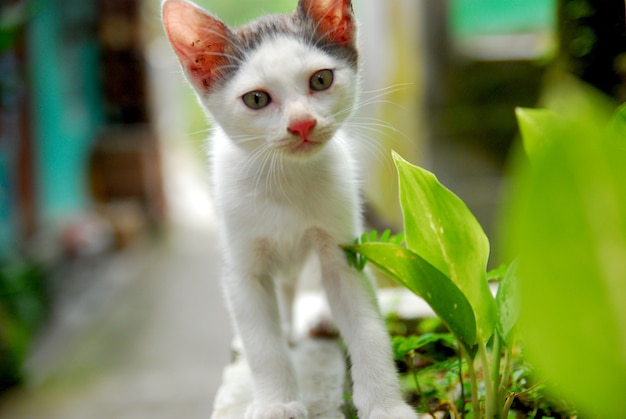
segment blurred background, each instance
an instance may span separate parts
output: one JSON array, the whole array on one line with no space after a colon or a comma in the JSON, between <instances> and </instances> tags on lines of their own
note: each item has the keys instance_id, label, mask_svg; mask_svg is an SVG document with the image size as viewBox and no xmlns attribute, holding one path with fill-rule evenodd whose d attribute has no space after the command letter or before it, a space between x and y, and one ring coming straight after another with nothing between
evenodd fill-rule
<instances>
[{"instance_id":1,"label":"blurred background","mask_svg":"<svg viewBox=\"0 0 626 419\"><path fill-rule=\"evenodd\" d=\"M185 83L160 26L159 0L0 0L0 418L81 418L208 417L224 364L228 363L231 332L218 284L219 254L210 197L206 185L205 142L208 126L191 90ZM623 0L599 2L588 0L354 0L354 8L361 25L360 38L363 72L362 134L368 138L361 157L368 202L367 220L372 228L402 229L391 149L433 172L467 203L493 240L500 193L506 184L505 165L518 133L513 108L539 106L545 87L573 74L622 103L626 98L626 43ZM291 11L296 0L201 0L200 4L235 26L264 13ZM490 263L500 263L495 253Z\"/></svg>"}]
</instances>

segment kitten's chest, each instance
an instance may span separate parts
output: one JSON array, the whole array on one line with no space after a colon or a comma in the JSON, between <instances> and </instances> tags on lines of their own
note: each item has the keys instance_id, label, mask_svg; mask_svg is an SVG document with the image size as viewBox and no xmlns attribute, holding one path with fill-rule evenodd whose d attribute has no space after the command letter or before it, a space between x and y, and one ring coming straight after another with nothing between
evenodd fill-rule
<instances>
[{"instance_id":1,"label":"kitten's chest","mask_svg":"<svg viewBox=\"0 0 626 419\"><path fill-rule=\"evenodd\" d=\"M268 224L274 229L284 228L293 229L300 225L307 227L311 224L328 223L345 212L349 202L349 195L341 192L346 187L342 184L346 179L339 179L331 174L320 170L292 170L285 167L283 171L277 168L276 172L258 174L256 178L242 179L234 190L238 189L243 193L238 197L233 197L233 202L245 196L244 203L238 203L243 207L247 207L251 217Z\"/></svg>"},{"instance_id":2,"label":"kitten's chest","mask_svg":"<svg viewBox=\"0 0 626 419\"><path fill-rule=\"evenodd\" d=\"M248 173L242 168L242 164L225 164L226 158L216 166L215 180L216 202L224 219L232 233L261 237L273 237L278 240L289 241L289 237L297 237L309 228L317 227L352 235L358 215L358 193L355 180L345 158L341 167L333 156L305 164L270 164Z\"/></svg>"}]
</instances>

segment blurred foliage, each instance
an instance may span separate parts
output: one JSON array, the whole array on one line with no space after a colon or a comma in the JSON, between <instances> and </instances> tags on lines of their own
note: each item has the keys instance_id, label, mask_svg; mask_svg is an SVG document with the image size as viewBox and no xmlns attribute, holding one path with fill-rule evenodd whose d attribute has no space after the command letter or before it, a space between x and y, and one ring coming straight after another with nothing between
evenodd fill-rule
<instances>
[{"instance_id":1,"label":"blurred foliage","mask_svg":"<svg viewBox=\"0 0 626 419\"><path fill-rule=\"evenodd\" d=\"M569 400L583 415L618 418L623 408L623 385L626 381L626 312L626 204L626 104L615 111L616 104L589 87L573 80L567 80L552 87L546 96L547 110L518 109L517 113L525 148L525 157L518 155L513 166L514 183L505 212L502 233L510 259L520 257L507 271L500 269L486 276L484 272L489 246L479 225L462 202L438 182L433 174L405 162L396 155L407 248L388 242L376 242L378 234L366 235L345 249L352 264L362 269L362 260L370 261L427 301L457 340L467 361L475 415L506 417L515 397L535 398L533 410L545 409L536 390L556 400ZM519 385L513 358L517 336L522 345L524 361L528 361L542 382L512 391L508 384ZM393 341L398 358L412 358L429 338L410 337ZM503 278L494 304L486 285L486 277L495 275ZM475 344L481 359L483 385L478 386L474 366ZM489 358L485 346L490 339L495 321L496 328ZM415 386L419 389L418 374L414 374ZM504 347L504 368L500 363ZM480 407L484 391L484 412Z\"/></svg>"},{"instance_id":2,"label":"blurred foliage","mask_svg":"<svg viewBox=\"0 0 626 419\"><path fill-rule=\"evenodd\" d=\"M524 157L518 155L513 168L516 180L511 191L503 227L506 236L504 244L510 255L519 255L520 333L527 357L549 381L548 389L553 393L575 402L583 414L600 417L619 417L623 412L623 387L626 382L626 256L626 136L624 130L625 107L612 115L615 105L595 91L571 80L553 87L547 95L548 110L519 110L518 114L529 164Z\"/></svg>"},{"instance_id":3,"label":"blurred foliage","mask_svg":"<svg viewBox=\"0 0 626 419\"><path fill-rule=\"evenodd\" d=\"M20 31L28 20L34 15L37 1L42 1L40 0L19 0L9 4L0 4L0 53L12 47L18 39Z\"/></svg>"},{"instance_id":4,"label":"blurred foliage","mask_svg":"<svg viewBox=\"0 0 626 419\"><path fill-rule=\"evenodd\" d=\"M447 103L444 109L436 113L436 122L445 137L455 141L469 143L476 147L486 151L501 165L503 166L517 131L517 124L512 110L516 107L530 107L535 105L539 98L546 67L542 61L469 61L462 63L451 70L445 79Z\"/></svg>"},{"instance_id":5,"label":"blurred foliage","mask_svg":"<svg viewBox=\"0 0 626 419\"><path fill-rule=\"evenodd\" d=\"M42 268L19 258L5 258L0 263L0 390L4 389L19 382L22 378L22 366L35 333L44 320L47 312L47 300L43 281L44 273Z\"/></svg>"},{"instance_id":6,"label":"blurred foliage","mask_svg":"<svg viewBox=\"0 0 626 419\"><path fill-rule=\"evenodd\" d=\"M558 28L559 48L559 65L563 66L565 70L608 95L621 100L626 100L626 68L623 63L626 58L626 33L624 29L626 14L623 1L601 2L590 0L559 0L557 13L559 22Z\"/></svg>"}]
</instances>

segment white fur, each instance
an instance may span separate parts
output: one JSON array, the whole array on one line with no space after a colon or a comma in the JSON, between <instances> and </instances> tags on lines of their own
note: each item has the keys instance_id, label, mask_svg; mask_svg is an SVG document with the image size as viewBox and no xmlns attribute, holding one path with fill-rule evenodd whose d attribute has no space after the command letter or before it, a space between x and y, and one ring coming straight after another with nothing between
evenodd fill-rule
<instances>
[{"instance_id":1,"label":"white fur","mask_svg":"<svg viewBox=\"0 0 626 419\"><path fill-rule=\"evenodd\" d=\"M354 400L361 418L385 418L408 419L418 416L402 401L392 360L388 336L378 310L372 282L348 266L340 244L351 242L362 231L356 162L350 137L341 127L354 105L358 89L356 72L344 63L286 36L265 43L248 57L235 76L211 95L199 98L215 120L215 131L211 139L214 198L219 216L225 262L224 285L233 319L254 377L255 403L248 410L245 418L306 418L306 410L299 400L296 380L280 318L279 298L286 298L285 308L291 305L293 284L308 257L314 254L319 260L325 289L334 318L348 347L353 365ZM286 131L290 123L301 118L313 118L318 122L310 137L317 144L314 149L293 153L300 139ZM263 90L270 94L273 101L268 107L256 111L245 107L241 95L253 90ZM322 69L333 69L334 85L326 91L310 93L309 80L312 74Z\"/></svg>"}]
</instances>

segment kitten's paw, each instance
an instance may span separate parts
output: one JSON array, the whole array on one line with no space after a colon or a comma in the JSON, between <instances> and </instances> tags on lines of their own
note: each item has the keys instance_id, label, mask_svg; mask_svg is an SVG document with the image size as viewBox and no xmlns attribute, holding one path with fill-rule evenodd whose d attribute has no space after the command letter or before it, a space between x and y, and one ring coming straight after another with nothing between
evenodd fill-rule
<instances>
[{"instance_id":1,"label":"kitten's paw","mask_svg":"<svg viewBox=\"0 0 626 419\"><path fill-rule=\"evenodd\" d=\"M411 407L403 402L401 402L393 406L385 408L375 408L372 412L368 417L368 419L418 419L418 416L414 408Z\"/></svg>"},{"instance_id":2,"label":"kitten's paw","mask_svg":"<svg viewBox=\"0 0 626 419\"><path fill-rule=\"evenodd\" d=\"M264 404L256 403L250 406L247 410L244 417L246 419L307 419L308 417L307 409L302 403L293 401L295 402L284 403Z\"/></svg>"}]
</instances>

